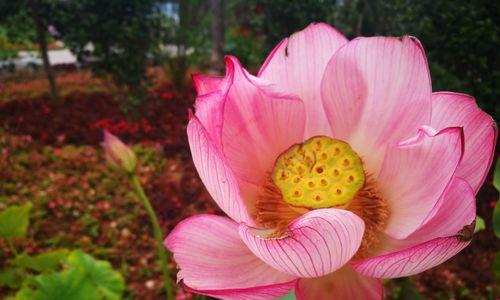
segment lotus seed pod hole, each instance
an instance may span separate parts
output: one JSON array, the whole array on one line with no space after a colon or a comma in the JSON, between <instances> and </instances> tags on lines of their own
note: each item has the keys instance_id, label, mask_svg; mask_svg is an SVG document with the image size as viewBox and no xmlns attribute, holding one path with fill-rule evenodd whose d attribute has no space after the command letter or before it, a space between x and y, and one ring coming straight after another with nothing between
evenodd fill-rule
<instances>
[{"instance_id":1,"label":"lotus seed pod hole","mask_svg":"<svg viewBox=\"0 0 500 300\"><path fill-rule=\"evenodd\" d=\"M365 181L365 174L362 162L360 158L350 145L342 141L324 136L318 136L310 139L301 144L294 145L280 155L276 160L272 174L272 180L282 193L283 200L293 207L303 207L312 209L343 206L350 202L364 185Z\"/></svg>"}]
</instances>

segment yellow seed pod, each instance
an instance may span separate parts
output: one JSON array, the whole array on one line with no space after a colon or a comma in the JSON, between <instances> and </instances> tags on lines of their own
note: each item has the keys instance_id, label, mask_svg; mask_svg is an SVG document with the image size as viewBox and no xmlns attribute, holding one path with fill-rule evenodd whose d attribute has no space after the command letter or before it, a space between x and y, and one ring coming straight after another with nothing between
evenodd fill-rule
<instances>
[{"instance_id":1,"label":"yellow seed pod","mask_svg":"<svg viewBox=\"0 0 500 300\"><path fill-rule=\"evenodd\" d=\"M342 141L323 136L316 136L301 144L296 144L280 155L276 161L272 176L272 180L281 191L284 201L292 206L299 207L306 207L310 209L342 206L350 202L365 183L365 175L360 157L348 144Z\"/></svg>"}]
</instances>

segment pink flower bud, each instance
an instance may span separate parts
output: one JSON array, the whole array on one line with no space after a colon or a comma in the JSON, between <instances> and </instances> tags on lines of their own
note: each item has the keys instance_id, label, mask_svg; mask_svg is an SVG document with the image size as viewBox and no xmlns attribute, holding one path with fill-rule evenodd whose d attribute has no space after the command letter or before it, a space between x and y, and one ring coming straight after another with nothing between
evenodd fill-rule
<instances>
[{"instance_id":1,"label":"pink flower bud","mask_svg":"<svg viewBox=\"0 0 500 300\"><path fill-rule=\"evenodd\" d=\"M108 162L111 166L124 171L128 173L134 173L137 163L137 159L133 151L118 138L112 134L105 130L104 131L104 140L102 144L105 150L105 155Z\"/></svg>"}]
</instances>

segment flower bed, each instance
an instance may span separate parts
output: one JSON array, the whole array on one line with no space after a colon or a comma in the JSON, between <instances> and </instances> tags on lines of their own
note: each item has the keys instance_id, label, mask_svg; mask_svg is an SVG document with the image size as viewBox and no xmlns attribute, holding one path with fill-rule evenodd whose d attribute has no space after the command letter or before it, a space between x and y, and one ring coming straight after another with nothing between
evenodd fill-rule
<instances>
[{"instance_id":1,"label":"flower bed","mask_svg":"<svg viewBox=\"0 0 500 300\"><path fill-rule=\"evenodd\" d=\"M28 253L35 254L58 248L80 248L100 259L109 260L115 269L120 271L126 279L126 297L137 299L156 299L161 291L161 274L155 265L154 242L146 214L131 191L126 179L107 168L100 144L102 140L102 129L107 129L129 143L136 144L133 148L139 158L140 176L164 230L170 230L182 219L197 213L220 213L200 181L192 163L186 137L187 110L193 98L190 89L183 95L174 92L170 84L163 82L150 91L149 101L138 109L135 117L129 117L121 112L113 95L106 91L90 92L84 90L64 95L64 105L56 108L48 104L48 98L42 94L33 97L12 99L0 105L0 211L10 205L32 202L34 206L28 239L17 245ZM487 222L486 230L475 234L473 243L448 262L412 278L418 290L428 297L439 299L459 298L476 299L478 295L488 295L494 293L495 280L491 267L494 255L499 247L498 240L492 241L491 212L497 196L489 178L479 194L477 211ZM387 294L398 299L403 296L406 281L396 281L385 283ZM0 268L10 253L9 247L0 239ZM7 295L9 290L2 287L0 297Z\"/></svg>"}]
</instances>

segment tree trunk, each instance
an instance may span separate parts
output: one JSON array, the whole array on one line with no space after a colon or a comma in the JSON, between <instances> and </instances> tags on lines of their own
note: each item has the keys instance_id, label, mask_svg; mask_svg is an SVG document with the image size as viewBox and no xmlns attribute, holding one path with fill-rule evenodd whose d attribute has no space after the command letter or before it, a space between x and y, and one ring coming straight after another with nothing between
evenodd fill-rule
<instances>
[{"instance_id":1,"label":"tree trunk","mask_svg":"<svg viewBox=\"0 0 500 300\"><path fill-rule=\"evenodd\" d=\"M57 89L54 74L49 61L46 40L46 27L44 23L40 14L40 0L29 0L29 4L36 29L37 41L39 45L43 63L44 70L47 76L49 82L51 99L54 104L58 104L57 95Z\"/></svg>"},{"instance_id":2,"label":"tree trunk","mask_svg":"<svg viewBox=\"0 0 500 300\"><path fill-rule=\"evenodd\" d=\"M211 65L211 69L218 73L222 73L224 66L223 55L224 57L224 26L223 13L224 11L223 0L211 0L212 20L211 28L212 38L212 47L210 59Z\"/></svg>"}]
</instances>

